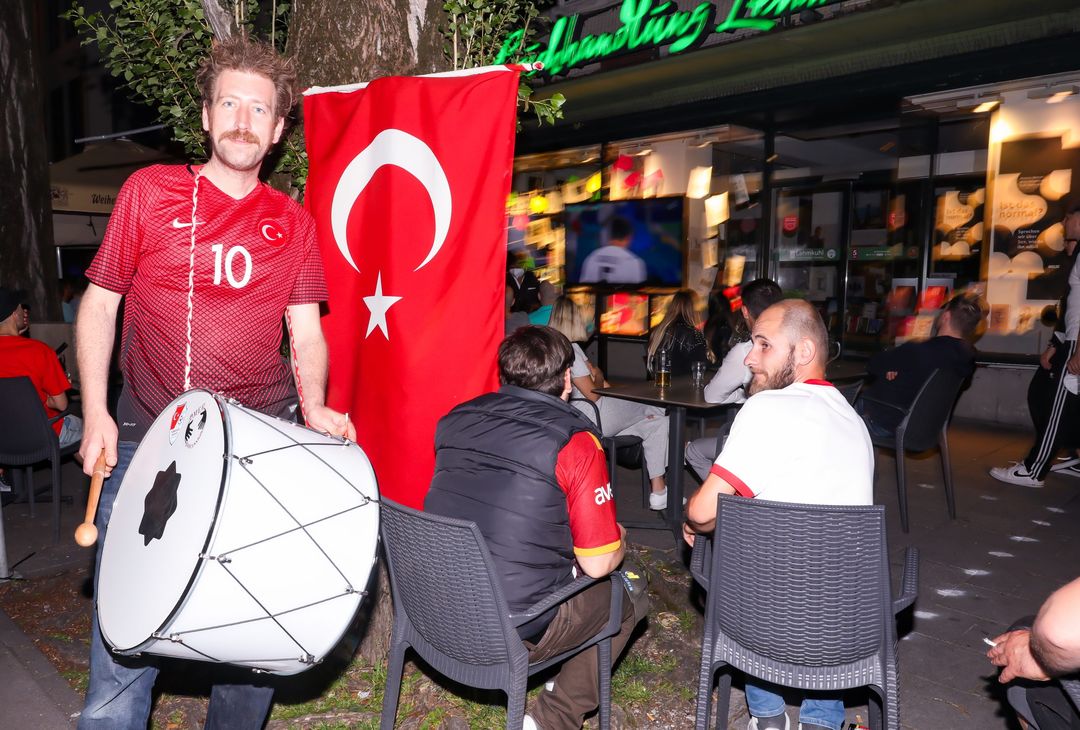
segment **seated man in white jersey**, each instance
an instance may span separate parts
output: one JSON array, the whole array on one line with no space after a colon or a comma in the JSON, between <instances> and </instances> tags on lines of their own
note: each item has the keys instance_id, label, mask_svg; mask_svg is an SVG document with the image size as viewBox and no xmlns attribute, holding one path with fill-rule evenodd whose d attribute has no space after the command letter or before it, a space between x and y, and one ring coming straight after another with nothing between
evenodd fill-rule
<instances>
[{"instance_id":1,"label":"seated man in white jersey","mask_svg":"<svg viewBox=\"0 0 1080 730\"><path fill-rule=\"evenodd\" d=\"M586 257L582 265L580 281L584 283L637 284L646 281L647 273L645 262L628 248L633 238L633 226L623 218L616 217L612 219L609 225L608 244L593 251Z\"/></svg>"},{"instance_id":2,"label":"seated man in white jersey","mask_svg":"<svg viewBox=\"0 0 1080 730\"><path fill-rule=\"evenodd\" d=\"M874 466L873 448L864 423L842 395L824 377L828 353L828 335L818 312L806 301L786 299L766 309L755 321L752 333L752 348L744 361L752 374L749 398L736 417L729 436L701 489L689 500L684 535L691 545L698 533L711 534L715 524L718 494L736 494L749 498L812 504L847 505L871 505ZM763 681L747 678L746 694L751 720L747 730L787 730L790 726L783 699L776 689ZM800 713L801 730L841 730L845 711L841 697L804 698Z\"/></svg>"}]
</instances>

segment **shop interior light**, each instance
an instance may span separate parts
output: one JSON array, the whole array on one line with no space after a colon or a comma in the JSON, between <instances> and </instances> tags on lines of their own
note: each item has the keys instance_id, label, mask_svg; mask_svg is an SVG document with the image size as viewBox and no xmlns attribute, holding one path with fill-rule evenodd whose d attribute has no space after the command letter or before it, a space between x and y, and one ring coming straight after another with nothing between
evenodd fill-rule
<instances>
[{"instance_id":1,"label":"shop interior light","mask_svg":"<svg viewBox=\"0 0 1080 730\"><path fill-rule=\"evenodd\" d=\"M545 213L548 208L548 201L544 194L540 193L532 196L529 204L531 212L539 215Z\"/></svg>"},{"instance_id":2,"label":"shop interior light","mask_svg":"<svg viewBox=\"0 0 1080 730\"><path fill-rule=\"evenodd\" d=\"M979 102L972 110L975 113L984 113L992 111L1000 105L1001 101L1001 97L980 97Z\"/></svg>"},{"instance_id":3,"label":"shop interior light","mask_svg":"<svg viewBox=\"0 0 1080 730\"><path fill-rule=\"evenodd\" d=\"M1036 100L1042 100L1049 104L1054 104L1062 102L1070 96L1076 95L1080 90L1077 85L1058 85L1050 85L1029 91L1027 95L1029 99Z\"/></svg>"},{"instance_id":4,"label":"shop interior light","mask_svg":"<svg viewBox=\"0 0 1080 730\"><path fill-rule=\"evenodd\" d=\"M585 184L585 188L586 192L593 194L599 191L602 185L602 178L600 172L596 172L588 178Z\"/></svg>"},{"instance_id":5,"label":"shop interior light","mask_svg":"<svg viewBox=\"0 0 1080 730\"><path fill-rule=\"evenodd\" d=\"M630 153L634 156L638 156L640 157L649 155L652 151L651 146L643 146L639 148Z\"/></svg>"}]
</instances>

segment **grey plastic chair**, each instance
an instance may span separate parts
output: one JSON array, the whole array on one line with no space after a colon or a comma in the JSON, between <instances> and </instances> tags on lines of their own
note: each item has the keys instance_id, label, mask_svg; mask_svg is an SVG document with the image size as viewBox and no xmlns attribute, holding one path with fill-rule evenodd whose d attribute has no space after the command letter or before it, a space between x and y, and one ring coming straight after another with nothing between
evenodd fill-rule
<instances>
[{"instance_id":1,"label":"grey plastic chair","mask_svg":"<svg viewBox=\"0 0 1080 730\"><path fill-rule=\"evenodd\" d=\"M420 512L383 498L380 529L387 559L394 607L394 620L381 722L382 730L392 730L396 716L405 650L411 647L434 669L457 682L473 687L502 690L508 695L507 730L520 730L524 719L527 678L591 646L598 645L600 692L600 728L609 728L611 669L611 637L620 632L623 590L618 574L611 576L611 599L609 621L599 633L578 647L547 660L530 665L528 653L515 628L540 615L598 581L582 577L521 613L512 615L501 590L486 543L475 523Z\"/></svg>"},{"instance_id":2,"label":"grey plastic chair","mask_svg":"<svg viewBox=\"0 0 1080 730\"><path fill-rule=\"evenodd\" d=\"M60 507L62 488L61 458L76 452L80 445L76 443L60 449L59 439L51 424L61 416L49 420L30 378L25 376L0 378L0 465L7 467L16 467L14 487L24 487L31 506L31 515L34 515L35 493L32 476L32 466L40 462L49 461L52 475L53 541L58 543L60 535Z\"/></svg>"},{"instance_id":3,"label":"grey plastic chair","mask_svg":"<svg viewBox=\"0 0 1080 730\"><path fill-rule=\"evenodd\" d=\"M941 369L934 369L908 408L885 402L864 393L862 401L897 410L903 417L896 429L894 437L874 437L871 433L871 439L875 446L892 449L895 453L897 487L901 523L904 533L909 531L908 507L905 471L905 452L923 452L937 446L941 456L949 518L956 519L955 497L951 475L951 464L948 450L947 431L951 414L963 382L958 376Z\"/></svg>"},{"instance_id":4,"label":"grey plastic chair","mask_svg":"<svg viewBox=\"0 0 1080 730\"><path fill-rule=\"evenodd\" d=\"M900 594L892 596L884 506L828 506L781 503L723 495L718 500L716 528L712 540L699 535L692 552L691 573L707 592L702 655L699 679L696 728L704 730L709 724L712 682L717 671L729 668L780 686L809 690L834 691L865 686L870 688L870 728L898 730L899 718L895 615L915 602L918 580L918 551L907 547ZM731 679L731 671L723 671L718 684L716 728L727 721Z\"/></svg>"},{"instance_id":5,"label":"grey plastic chair","mask_svg":"<svg viewBox=\"0 0 1080 730\"><path fill-rule=\"evenodd\" d=\"M580 403L588 408L591 415L586 414L595 425L601 436L601 442L607 458L609 478L614 489L616 476L616 466L620 465L630 469L639 469L641 474L642 494L643 506L648 506L648 502L651 486L644 457L643 441L640 437L628 434L622 435L604 436L601 418L597 404L584 396L575 395L568 400L572 404Z\"/></svg>"},{"instance_id":6,"label":"grey plastic chair","mask_svg":"<svg viewBox=\"0 0 1080 730\"><path fill-rule=\"evenodd\" d=\"M864 384L862 378L835 386L838 391L843 395L849 404L854 405L861 391Z\"/></svg>"}]
</instances>

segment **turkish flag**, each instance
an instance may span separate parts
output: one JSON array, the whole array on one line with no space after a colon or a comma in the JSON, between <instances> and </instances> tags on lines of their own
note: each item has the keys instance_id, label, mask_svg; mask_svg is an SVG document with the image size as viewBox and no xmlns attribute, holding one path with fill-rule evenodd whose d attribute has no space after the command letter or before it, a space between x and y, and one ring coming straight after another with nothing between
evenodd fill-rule
<instances>
[{"instance_id":1,"label":"turkish flag","mask_svg":"<svg viewBox=\"0 0 1080 730\"><path fill-rule=\"evenodd\" d=\"M497 348L504 334L506 235L505 202L510 188L519 71L502 66L426 77L388 77L360 86L308 90L303 104L309 169L305 203L316 219L329 288L328 314L322 320L330 357L327 404L349 413L357 428L358 441L373 464L382 495L420 509L433 475L435 423L455 405L497 387Z\"/></svg>"}]
</instances>

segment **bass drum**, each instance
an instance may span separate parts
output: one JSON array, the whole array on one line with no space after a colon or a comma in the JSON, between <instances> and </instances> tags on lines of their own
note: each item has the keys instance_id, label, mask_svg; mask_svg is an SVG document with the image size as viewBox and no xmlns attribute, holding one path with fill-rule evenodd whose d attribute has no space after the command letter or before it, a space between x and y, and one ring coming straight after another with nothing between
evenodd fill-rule
<instances>
[{"instance_id":1,"label":"bass drum","mask_svg":"<svg viewBox=\"0 0 1080 730\"><path fill-rule=\"evenodd\" d=\"M120 487L105 536L98 580L97 608L103 637L120 655L141 653L232 664L284 675L299 673L322 660L342 637L359 608L375 560L378 538L378 492L374 471L362 450L354 443L253 411L204 390L190 390L178 398L155 420L138 449Z\"/></svg>"}]
</instances>

